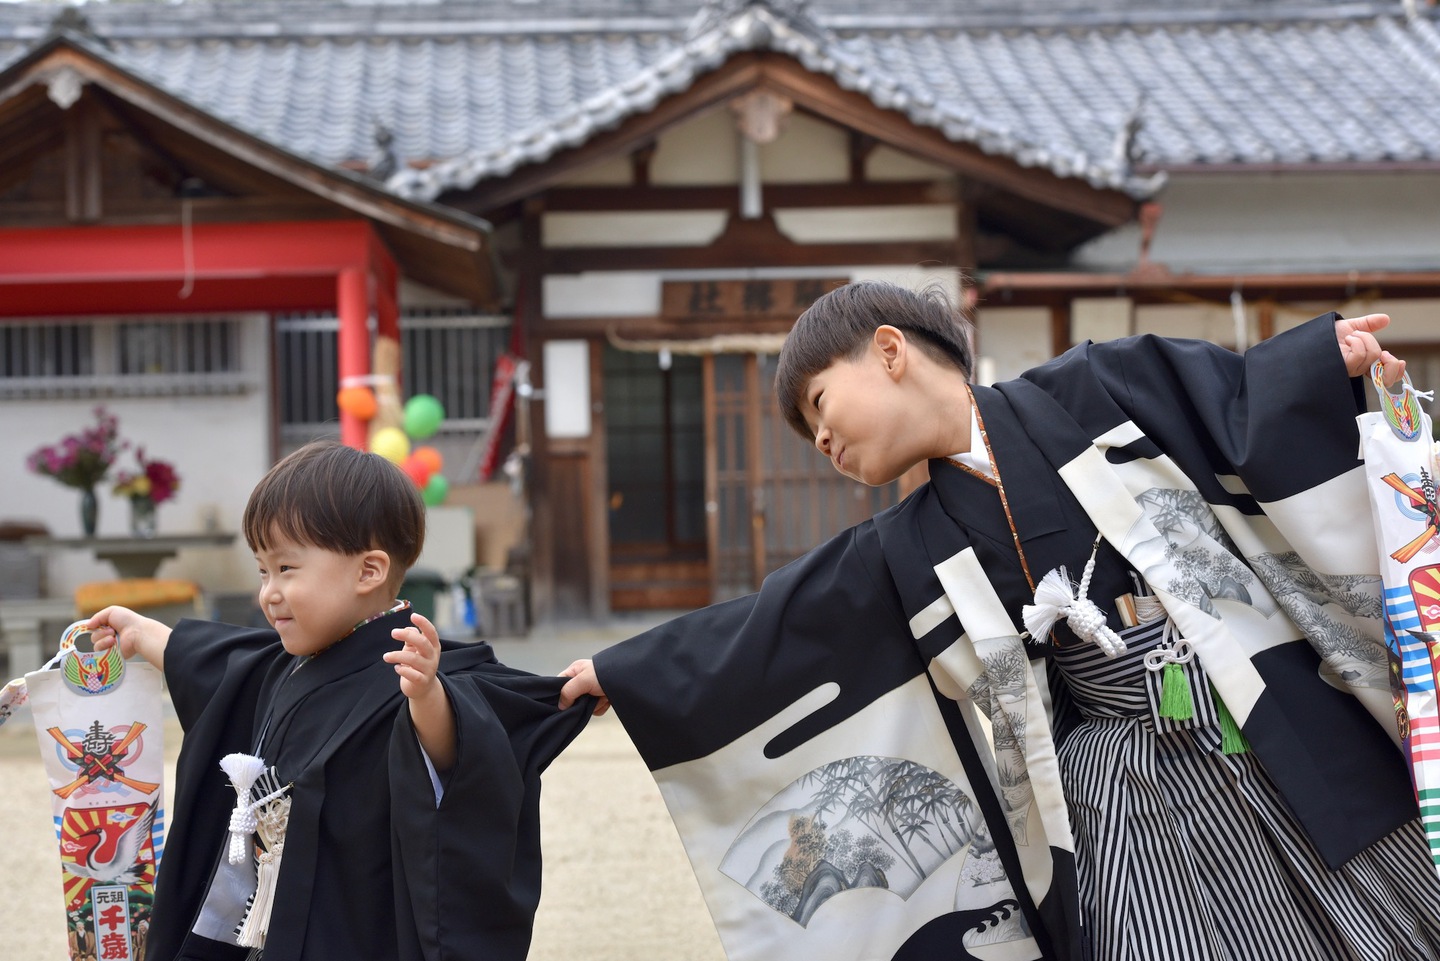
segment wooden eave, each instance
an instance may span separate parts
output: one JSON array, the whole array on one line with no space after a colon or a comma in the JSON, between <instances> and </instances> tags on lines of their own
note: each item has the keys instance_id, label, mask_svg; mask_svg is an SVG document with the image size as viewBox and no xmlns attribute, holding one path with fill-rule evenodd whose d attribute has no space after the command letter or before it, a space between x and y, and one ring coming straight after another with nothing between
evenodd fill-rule
<instances>
[{"instance_id":1,"label":"wooden eave","mask_svg":"<svg viewBox=\"0 0 1440 961\"><path fill-rule=\"evenodd\" d=\"M1046 305L1065 302L1077 297L1127 296L1139 304L1171 303L1179 299L1229 304L1232 292L1238 292L1248 301L1338 301L1368 295L1404 298L1433 297L1440 293L1440 271L1349 271L1324 273L1218 274L1172 273L1154 264L1129 273L1030 273L990 272L977 278L983 305L1000 306Z\"/></svg>"},{"instance_id":2,"label":"wooden eave","mask_svg":"<svg viewBox=\"0 0 1440 961\"><path fill-rule=\"evenodd\" d=\"M63 144L65 113L46 92L49 85L68 70L83 80L82 99L92 100L118 121L144 146L179 170L237 197L231 202L195 203L200 219L291 219L300 211L317 220L360 216L372 222L408 277L494 310L499 299L490 248L489 225L463 213L398 197L357 175L325 168L233 126L177 98L120 67L87 46L62 36L49 40L0 74L0 190L22 176L29 159ZM181 214L178 200L170 218L173 223ZM124 222L125 212L117 211L113 222Z\"/></svg>"},{"instance_id":3,"label":"wooden eave","mask_svg":"<svg viewBox=\"0 0 1440 961\"><path fill-rule=\"evenodd\" d=\"M830 77L812 72L791 57L773 52L750 52L737 55L681 92L575 148L559 152L546 161L523 167L505 177L484 179L469 189L442 194L445 204L484 215L541 192L592 165L628 155L650 144L664 131L750 91L765 90L790 99L795 107L849 128L912 155L950 169L985 192L1012 196L1016 214L1025 209L1059 212L1066 241L1072 244L1133 220L1139 202L1117 190L1097 188L1077 179L1062 178L1042 169L1025 167L1009 158L988 154L973 145L952 142L937 130L920 126L900 112L881 108L862 93L846 90Z\"/></svg>"}]
</instances>

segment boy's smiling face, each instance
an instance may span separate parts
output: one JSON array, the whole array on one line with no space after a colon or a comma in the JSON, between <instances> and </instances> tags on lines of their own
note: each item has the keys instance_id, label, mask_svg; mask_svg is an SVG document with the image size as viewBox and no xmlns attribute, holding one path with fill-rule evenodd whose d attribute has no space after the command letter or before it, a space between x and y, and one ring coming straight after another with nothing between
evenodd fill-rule
<instances>
[{"instance_id":1,"label":"boy's smiling face","mask_svg":"<svg viewBox=\"0 0 1440 961\"><path fill-rule=\"evenodd\" d=\"M387 600L383 588L389 560L380 550L350 556L277 536L270 537L266 548L256 552L261 582L257 599L269 623L276 629L287 652L300 656L317 654L349 633L356 624L385 608ZM376 554L386 559L384 571L377 569Z\"/></svg>"}]
</instances>

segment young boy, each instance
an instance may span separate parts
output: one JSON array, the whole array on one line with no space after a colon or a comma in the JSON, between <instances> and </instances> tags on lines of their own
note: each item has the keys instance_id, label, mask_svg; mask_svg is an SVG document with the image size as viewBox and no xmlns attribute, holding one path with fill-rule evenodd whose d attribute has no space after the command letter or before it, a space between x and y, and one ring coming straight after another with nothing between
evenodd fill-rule
<instances>
[{"instance_id":1,"label":"young boy","mask_svg":"<svg viewBox=\"0 0 1440 961\"><path fill-rule=\"evenodd\" d=\"M119 606L106 608L90 619L98 650L118 644L125 655L139 654L164 672L185 736L178 764L174 821L160 872L147 956L165 959L242 959L260 942L266 960L331 958L422 959L469 957L524 959L540 883L538 812L539 773L584 726L585 712L555 710L558 680L524 674L498 665L488 644L451 647L396 594L424 544L425 509L414 484L388 460L334 443L315 443L283 459L259 482L244 512L243 530L260 566L259 603L273 631L182 619L174 630ZM248 754L273 773L245 792L249 811L279 813L283 844L270 824L257 847L221 758ZM265 863L278 856L272 899L264 888Z\"/></svg>"},{"instance_id":2,"label":"young boy","mask_svg":"<svg viewBox=\"0 0 1440 961\"><path fill-rule=\"evenodd\" d=\"M799 318L781 353L775 384L786 420L848 477L879 485L928 460L930 481L901 503L769 576L758 594L699 611L572 666L563 696L608 694L665 791L732 960L812 957L1154 959L1440 958L1440 887L1395 734L1376 563L1354 417L1365 408L1358 378L1378 359L1393 383L1404 367L1374 339L1388 317L1318 318L1239 355L1207 343L1146 336L1080 346L1012 383L972 387L968 334L942 298L864 282L826 294Z\"/></svg>"}]
</instances>

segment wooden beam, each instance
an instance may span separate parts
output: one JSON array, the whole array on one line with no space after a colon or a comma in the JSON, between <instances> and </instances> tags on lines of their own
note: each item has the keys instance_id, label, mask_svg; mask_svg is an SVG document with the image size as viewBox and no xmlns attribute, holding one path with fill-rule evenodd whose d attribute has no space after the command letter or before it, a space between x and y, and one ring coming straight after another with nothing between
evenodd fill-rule
<instances>
[{"instance_id":1,"label":"wooden beam","mask_svg":"<svg viewBox=\"0 0 1440 961\"><path fill-rule=\"evenodd\" d=\"M1159 269L1146 272L1096 274L1056 272L1017 273L993 272L981 278L982 295L996 305L1049 303L1056 295L1124 295L1140 302L1163 302L1174 293L1206 297L1228 305L1230 293L1238 287L1252 300L1280 294L1285 299L1301 299L1306 296L1349 298L1363 291L1381 291L1392 296L1435 296L1440 293L1440 271L1383 271L1271 274L1173 274Z\"/></svg>"},{"instance_id":2,"label":"wooden beam","mask_svg":"<svg viewBox=\"0 0 1440 961\"><path fill-rule=\"evenodd\" d=\"M643 270L751 267L756 265L820 267L857 264L954 265L955 245L949 242L889 242L885 243L793 245L745 249L701 247L574 248L551 248L544 253L545 273L569 274L603 270Z\"/></svg>"},{"instance_id":3,"label":"wooden beam","mask_svg":"<svg viewBox=\"0 0 1440 961\"><path fill-rule=\"evenodd\" d=\"M547 318L542 322L546 337L604 337L612 335L627 341L650 340L686 340L728 335L750 335L783 334L789 331L799 312L757 318L753 316L707 321L677 321L654 317L581 317Z\"/></svg>"},{"instance_id":4,"label":"wooden beam","mask_svg":"<svg viewBox=\"0 0 1440 961\"><path fill-rule=\"evenodd\" d=\"M551 188L545 192L547 212L619 212L657 210L738 210L738 192L733 185L719 186L607 186ZM951 204L957 201L956 185L947 181L903 181L899 182L785 184L765 184L766 209Z\"/></svg>"}]
</instances>

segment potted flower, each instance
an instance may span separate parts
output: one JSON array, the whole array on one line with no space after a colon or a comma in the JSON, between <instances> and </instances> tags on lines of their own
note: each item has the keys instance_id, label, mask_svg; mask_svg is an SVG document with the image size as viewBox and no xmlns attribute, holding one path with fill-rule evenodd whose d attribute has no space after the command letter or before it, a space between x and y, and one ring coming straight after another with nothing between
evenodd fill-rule
<instances>
[{"instance_id":1,"label":"potted flower","mask_svg":"<svg viewBox=\"0 0 1440 961\"><path fill-rule=\"evenodd\" d=\"M179 489L179 477L172 464L161 460L148 458L142 446L135 451L139 471L119 473L112 493L127 497L131 507L131 530L134 535L142 537L153 537L156 532L156 509L157 505L173 498Z\"/></svg>"},{"instance_id":2,"label":"potted flower","mask_svg":"<svg viewBox=\"0 0 1440 961\"><path fill-rule=\"evenodd\" d=\"M93 410L96 423L77 434L67 435L54 445L42 447L31 453L27 459L27 466L33 472L54 478L61 483L81 490L81 513L82 527L86 536L94 536L98 514L98 506L93 488L103 480L116 457L127 445L118 439L118 420L101 405Z\"/></svg>"}]
</instances>

